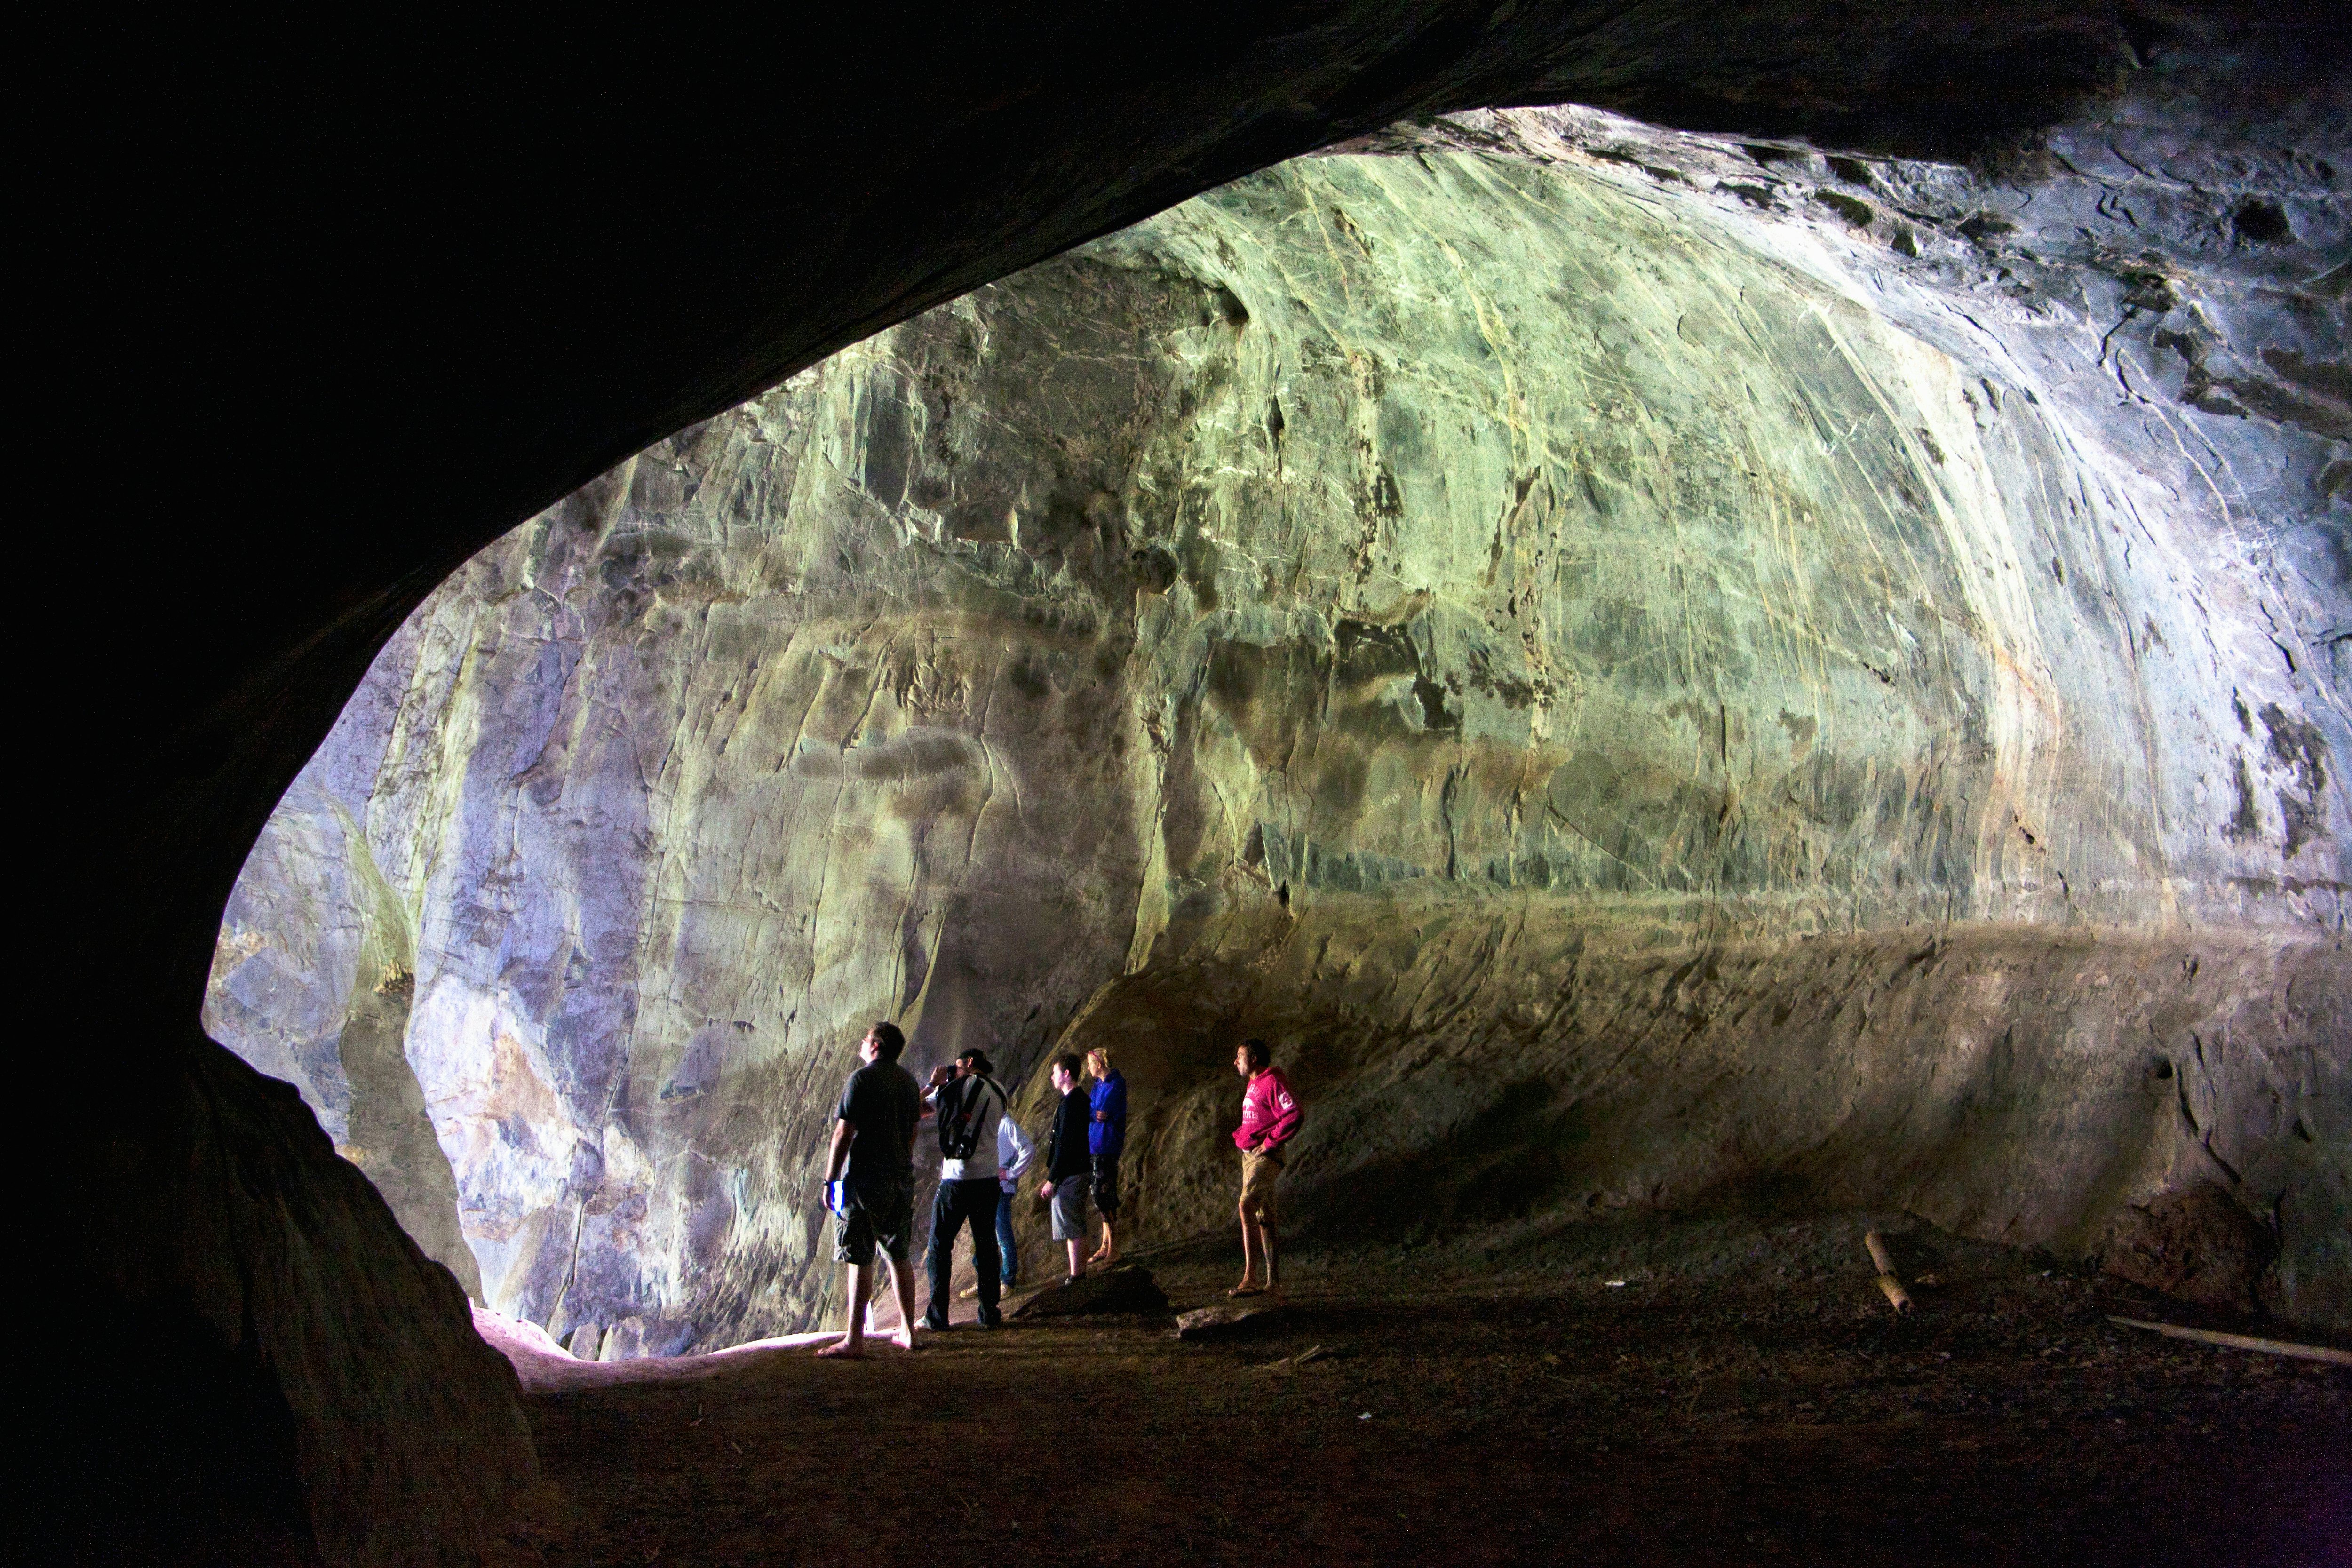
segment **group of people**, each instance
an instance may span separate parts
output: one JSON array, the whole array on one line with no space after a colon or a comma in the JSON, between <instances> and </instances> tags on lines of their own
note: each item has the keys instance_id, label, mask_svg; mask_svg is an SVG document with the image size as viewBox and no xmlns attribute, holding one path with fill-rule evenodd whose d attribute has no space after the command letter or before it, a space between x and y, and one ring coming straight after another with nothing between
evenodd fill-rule
<instances>
[{"instance_id":1,"label":"group of people","mask_svg":"<svg viewBox=\"0 0 2352 1568\"><path fill-rule=\"evenodd\" d=\"M912 1350L916 1321L911 1259L914 1144L922 1121L934 1122L942 1157L927 1258L929 1294L922 1325L937 1331L949 1328L953 1249L961 1230L971 1234L979 1324L987 1329L1000 1324L1002 1293L1020 1282L1012 1216L1020 1180L1034 1165L1037 1146L1015 1119L985 1053L968 1049L921 1086L898 1061L907 1042L897 1025L880 1021L868 1029L838 1103L825 1175L825 1205L835 1217L835 1258L848 1268L848 1322L844 1337L816 1352L826 1357L860 1358L879 1254L888 1259L901 1320L895 1342ZM1050 1205L1051 1237L1066 1247L1069 1279L1083 1278L1089 1265L1115 1263L1128 1107L1126 1085L1107 1047L1056 1058L1050 1075L1058 1095L1037 1195ZM1244 1157L1240 1205L1245 1270L1232 1296L1259 1295L1275 1288L1276 1186L1300 1118L1297 1104L1264 1040L1251 1038L1235 1049L1235 1069L1245 1080L1242 1124L1233 1136ZM1090 1198L1102 1227L1099 1244L1088 1254L1086 1208Z\"/></svg>"}]
</instances>

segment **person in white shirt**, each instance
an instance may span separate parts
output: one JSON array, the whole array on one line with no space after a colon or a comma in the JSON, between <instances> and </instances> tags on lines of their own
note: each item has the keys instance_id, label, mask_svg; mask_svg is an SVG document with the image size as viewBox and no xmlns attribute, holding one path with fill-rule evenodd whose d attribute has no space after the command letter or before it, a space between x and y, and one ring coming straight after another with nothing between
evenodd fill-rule
<instances>
[{"instance_id":1,"label":"person in white shirt","mask_svg":"<svg viewBox=\"0 0 2352 1568\"><path fill-rule=\"evenodd\" d=\"M953 1247L959 1230L970 1226L978 1289L980 1327L993 1328L1001 1323L1000 1300L1003 1273L995 1220L1000 1203L1001 1126L1006 1121L1006 1095L992 1078L989 1059L978 1049L962 1052L952 1068L937 1068L925 1095L926 1115L936 1117L943 1158L927 1260L931 1292L924 1324L933 1331L949 1329Z\"/></svg>"},{"instance_id":2,"label":"person in white shirt","mask_svg":"<svg viewBox=\"0 0 2352 1568\"><path fill-rule=\"evenodd\" d=\"M998 1122L998 1184L1000 1192L995 1226L1002 1270L1001 1289L1008 1292L1021 1282L1013 1220L1018 1181L1034 1162L1035 1143L1008 1110ZM981 1293L978 1282L960 1292L960 1300L973 1300Z\"/></svg>"}]
</instances>

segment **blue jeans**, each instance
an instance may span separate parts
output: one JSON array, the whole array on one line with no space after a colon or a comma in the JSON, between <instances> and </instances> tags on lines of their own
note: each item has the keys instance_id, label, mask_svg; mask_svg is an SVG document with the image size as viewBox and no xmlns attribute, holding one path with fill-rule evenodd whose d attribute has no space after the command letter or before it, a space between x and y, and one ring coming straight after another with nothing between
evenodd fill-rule
<instances>
[{"instance_id":1,"label":"blue jeans","mask_svg":"<svg viewBox=\"0 0 2352 1568\"><path fill-rule=\"evenodd\" d=\"M1002 1282L1007 1286L1017 1282L1019 1270L1013 1227L1013 1215L1015 1194L1004 1192L1000 1188L995 1226L1001 1259Z\"/></svg>"}]
</instances>

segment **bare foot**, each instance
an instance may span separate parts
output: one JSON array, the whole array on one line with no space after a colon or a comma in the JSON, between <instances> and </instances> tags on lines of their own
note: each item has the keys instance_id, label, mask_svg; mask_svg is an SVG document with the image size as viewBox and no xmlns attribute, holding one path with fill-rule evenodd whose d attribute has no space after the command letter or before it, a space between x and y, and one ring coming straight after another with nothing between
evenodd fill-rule
<instances>
[{"instance_id":1,"label":"bare foot","mask_svg":"<svg viewBox=\"0 0 2352 1568\"><path fill-rule=\"evenodd\" d=\"M1229 1298L1239 1298L1255 1297L1265 1293L1265 1289L1245 1278L1240 1284L1225 1292Z\"/></svg>"},{"instance_id":2,"label":"bare foot","mask_svg":"<svg viewBox=\"0 0 2352 1568\"><path fill-rule=\"evenodd\" d=\"M860 1360L865 1359L862 1346L845 1339L818 1349L814 1354L821 1359L834 1359Z\"/></svg>"},{"instance_id":3,"label":"bare foot","mask_svg":"<svg viewBox=\"0 0 2352 1568\"><path fill-rule=\"evenodd\" d=\"M912 1352L916 1347L913 1329L912 1325L903 1325L889 1336L891 1342L905 1351Z\"/></svg>"}]
</instances>

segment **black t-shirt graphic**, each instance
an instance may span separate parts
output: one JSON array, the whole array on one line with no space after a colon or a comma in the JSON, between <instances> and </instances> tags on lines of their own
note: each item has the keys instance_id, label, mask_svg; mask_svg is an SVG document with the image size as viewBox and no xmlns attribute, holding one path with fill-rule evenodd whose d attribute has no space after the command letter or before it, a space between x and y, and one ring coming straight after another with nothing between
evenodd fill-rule
<instances>
[{"instance_id":1,"label":"black t-shirt graphic","mask_svg":"<svg viewBox=\"0 0 2352 1568\"><path fill-rule=\"evenodd\" d=\"M845 1176L848 1184L861 1191L875 1191L912 1185L912 1148L921 1112L920 1091L912 1075L895 1062L873 1062L863 1067L847 1079L837 1110L837 1117L855 1130Z\"/></svg>"}]
</instances>

